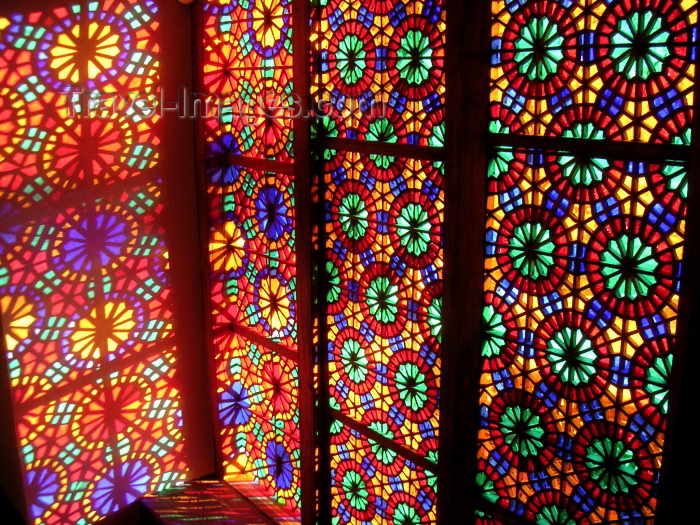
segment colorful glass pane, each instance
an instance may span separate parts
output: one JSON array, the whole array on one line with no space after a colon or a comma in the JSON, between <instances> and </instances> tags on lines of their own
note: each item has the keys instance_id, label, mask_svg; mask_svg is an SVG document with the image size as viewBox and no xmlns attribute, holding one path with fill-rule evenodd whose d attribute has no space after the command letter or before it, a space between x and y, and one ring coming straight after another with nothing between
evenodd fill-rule
<instances>
[{"instance_id":1,"label":"colorful glass pane","mask_svg":"<svg viewBox=\"0 0 700 525\"><path fill-rule=\"evenodd\" d=\"M324 342L327 346L327 385L331 409L356 422L351 429L337 421L331 422L331 512L336 523L435 523L435 476L404 457L416 452L430 463L437 462L442 291L443 163L370 151L363 153L324 149L325 173L323 184L326 294ZM356 2L333 0L321 3L312 22L313 69L312 92L316 111L325 116L317 122L316 133L320 139L337 137L365 143L378 142L439 147L443 145L445 14L442 1L398 1ZM378 435L397 444L392 450L369 438Z\"/></svg>"},{"instance_id":2,"label":"colorful glass pane","mask_svg":"<svg viewBox=\"0 0 700 525\"><path fill-rule=\"evenodd\" d=\"M437 435L442 293L442 163L345 152L329 152L333 159L327 164L326 181L327 224L326 229L327 271L330 279L327 296L328 356L329 385L332 406L364 425L435 461L437 456Z\"/></svg>"},{"instance_id":3,"label":"colorful glass pane","mask_svg":"<svg viewBox=\"0 0 700 525\"><path fill-rule=\"evenodd\" d=\"M515 1L498 0L492 2L492 67L491 72L492 132L545 136L661 143L690 144L697 37L697 2L629 0Z\"/></svg>"},{"instance_id":4,"label":"colorful glass pane","mask_svg":"<svg viewBox=\"0 0 700 525\"><path fill-rule=\"evenodd\" d=\"M397 453L334 419L331 424L331 493L334 523L345 524L349 523L367 525L378 523L395 523L432 524L436 522L435 506L436 494L435 490L436 480L434 473L417 466Z\"/></svg>"},{"instance_id":5,"label":"colorful glass pane","mask_svg":"<svg viewBox=\"0 0 700 525\"><path fill-rule=\"evenodd\" d=\"M480 482L485 499L539 522L573 523L586 522L622 523L653 517L668 407L668 384L677 317L686 210L686 166L680 162L645 162L582 156L570 152L501 148L493 156L488 175L485 294L483 321L481 423L479 456Z\"/></svg>"},{"instance_id":6,"label":"colorful glass pane","mask_svg":"<svg viewBox=\"0 0 700 525\"><path fill-rule=\"evenodd\" d=\"M229 141L229 146L239 153L250 157L284 161L292 161L292 118L298 108L298 101L295 97L291 71L292 63L291 27L292 17L291 0L281 0L220 2L211 0L203 5L203 87L206 93L217 98L217 112L206 123L206 139L211 142L222 139Z\"/></svg>"},{"instance_id":7,"label":"colorful glass pane","mask_svg":"<svg viewBox=\"0 0 700 525\"><path fill-rule=\"evenodd\" d=\"M338 137L380 142L442 146L444 133L444 61L445 15L442 1L410 0L357 2L346 0L330 0L322 3L312 25L313 42L316 58L313 83L315 105L320 114L328 114L325 125Z\"/></svg>"},{"instance_id":8,"label":"colorful glass pane","mask_svg":"<svg viewBox=\"0 0 700 525\"><path fill-rule=\"evenodd\" d=\"M211 234L209 248L213 289L213 307L218 323L223 324L233 322L242 324L277 342L294 345L296 338L295 294L296 284L294 238L295 234L294 211L294 185L290 176L230 166L224 168L226 181L221 181L222 169L212 170L215 178L209 185Z\"/></svg>"},{"instance_id":9,"label":"colorful glass pane","mask_svg":"<svg viewBox=\"0 0 700 525\"><path fill-rule=\"evenodd\" d=\"M298 516L300 503L297 364L288 358L296 352L297 330L296 304L295 189L293 173L292 120L298 107L292 80L292 4L291 0L209 1L201 5L203 26L202 87L211 103L204 121L204 132L210 238L211 303L216 339L217 395L220 432L225 478L229 481L256 483L264 493L283 505L286 518Z\"/></svg>"},{"instance_id":10,"label":"colorful glass pane","mask_svg":"<svg viewBox=\"0 0 700 525\"><path fill-rule=\"evenodd\" d=\"M216 337L215 342L216 347L218 408L221 428L222 450L224 458L224 477L230 480L255 480L273 494L277 501L286 504L293 514L298 510L300 499L299 466L299 417L297 395L298 387L297 366L295 362L277 355L273 351L235 335Z\"/></svg>"},{"instance_id":11,"label":"colorful glass pane","mask_svg":"<svg viewBox=\"0 0 700 525\"><path fill-rule=\"evenodd\" d=\"M503 525L500 521L493 518L486 513L477 510L476 514L475 525Z\"/></svg>"}]
</instances>

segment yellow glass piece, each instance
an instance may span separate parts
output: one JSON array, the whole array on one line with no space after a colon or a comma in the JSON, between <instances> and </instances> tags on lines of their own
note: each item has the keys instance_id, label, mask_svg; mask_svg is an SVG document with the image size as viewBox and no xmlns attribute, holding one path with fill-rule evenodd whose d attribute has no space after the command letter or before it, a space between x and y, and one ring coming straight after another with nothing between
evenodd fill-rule
<instances>
[{"instance_id":1,"label":"yellow glass piece","mask_svg":"<svg viewBox=\"0 0 700 525\"><path fill-rule=\"evenodd\" d=\"M284 8L280 0L264 0L266 1L257 2L253 10L254 14L253 24L253 28L256 34L259 35L259 40L265 47L271 47L282 37L283 22L280 18L284 13Z\"/></svg>"},{"instance_id":2,"label":"yellow glass piece","mask_svg":"<svg viewBox=\"0 0 700 525\"><path fill-rule=\"evenodd\" d=\"M289 318L290 313L289 309L290 305L290 301L287 295L288 292L285 286L276 278L270 277L262 281L260 287L260 306L263 316L274 330L279 330L286 326Z\"/></svg>"},{"instance_id":3,"label":"yellow glass piece","mask_svg":"<svg viewBox=\"0 0 700 525\"><path fill-rule=\"evenodd\" d=\"M241 231L232 221L225 223L223 230L217 230L213 232L209 247L210 256L214 271L227 271L240 269L243 264L243 255L242 251L245 246L245 240Z\"/></svg>"}]
</instances>

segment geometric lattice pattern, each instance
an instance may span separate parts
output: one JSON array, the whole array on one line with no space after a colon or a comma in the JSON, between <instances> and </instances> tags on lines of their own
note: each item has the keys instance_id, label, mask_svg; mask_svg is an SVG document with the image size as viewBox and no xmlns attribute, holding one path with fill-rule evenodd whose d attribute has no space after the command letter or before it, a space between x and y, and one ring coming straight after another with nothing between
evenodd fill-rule
<instances>
[{"instance_id":1,"label":"geometric lattice pattern","mask_svg":"<svg viewBox=\"0 0 700 525\"><path fill-rule=\"evenodd\" d=\"M505 1L492 1L491 132L501 133L663 143L690 144L697 37L697 2L673 0L650 1L638 0Z\"/></svg>"},{"instance_id":2,"label":"geometric lattice pattern","mask_svg":"<svg viewBox=\"0 0 700 525\"><path fill-rule=\"evenodd\" d=\"M492 2L491 132L543 137L542 149L500 148L492 154L488 176L484 311L483 316L479 481L485 499L537 523L647 523L654 519L668 408L668 390L673 357L684 243L688 185L686 163L675 161L651 162L547 148L547 138L689 145L694 99L698 7L696 1L584 0L561 2L548 1Z\"/></svg>"},{"instance_id":3,"label":"geometric lattice pattern","mask_svg":"<svg viewBox=\"0 0 700 525\"><path fill-rule=\"evenodd\" d=\"M436 462L437 456L438 405L442 292L442 164L437 162L344 152L329 152L333 157L327 164L326 268L330 281L327 294L327 308L329 385L332 406L360 423Z\"/></svg>"},{"instance_id":4,"label":"geometric lattice pattern","mask_svg":"<svg viewBox=\"0 0 700 525\"><path fill-rule=\"evenodd\" d=\"M224 476L231 480L256 480L280 502L287 503L294 514L300 500L299 465L299 438L298 383L296 363L237 335L228 335L215 338L216 347L218 408L221 428L222 451L224 459Z\"/></svg>"},{"instance_id":5,"label":"geometric lattice pattern","mask_svg":"<svg viewBox=\"0 0 700 525\"><path fill-rule=\"evenodd\" d=\"M295 190L292 172L292 118L297 107L292 93L291 0L211 0L202 3L202 90L211 95L204 123L209 225L209 256L211 276L211 303L215 334L215 355L220 436L226 480L254 480L263 491L287 508L287 517L297 517L300 503L297 364L285 356L294 355L297 339L295 225ZM242 335L232 335L238 330L254 332L256 343ZM281 356L276 345L284 345ZM236 161L236 156L249 162Z\"/></svg>"},{"instance_id":6,"label":"geometric lattice pattern","mask_svg":"<svg viewBox=\"0 0 700 525\"><path fill-rule=\"evenodd\" d=\"M82 5L70 5L45 13L17 14L2 22L0 50L0 114L3 124L0 130L0 175L2 194L0 217L7 217L35 204L57 202L68 192L94 186L103 186L135 177L157 163L159 116L150 113L136 102L134 93L153 93L157 79L158 57L156 7L153 1L142 2L106 0ZM94 50L88 57L82 57L82 47Z\"/></svg>"},{"instance_id":7,"label":"geometric lattice pattern","mask_svg":"<svg viewBox=\"0 0 700 525\"><path fill-rule=\"evenodd\" d=\"M328 115L324 122L328 135L359 140L442 146L444 141L444 61L445 13L442 0L409 0L357 2L346 0L330 0L322 3L312 24L313 43L316 60L313 79L313 95L319 113Z\"/></svg>"},{"instance_id":8,"label":"geometric lattice pattern","mask_svg":"<svg viewBox=\"0 0 700 525\"><path fill-rule=\"evenodd\" d=\"M215 316L219 413L227 475L247 473L293 509L299 506L296 365L274 349L280 344L294 352L296 344L295 182L289 162L292 158L292 119L298 109L291 79L291 1L277 0L271 2L211 1L204 6L203 86L219 98L206 127L207 186L209 198L212 307ZM328 380L333 407L369 429L435 462L437 458L437 439L442 252L442 164L407 158L325 151L325 270L330 278L327 299ZM335 0L315 6L311 29L314 51L313 90L317 111L329 114L317 129L322 135L390 143L442 145L444 92L443 79L444 14L440 2L372 2L365 6L343 0ZM388 475L373 481L386 487L376 501L358 493L337 517L343 524L356 520L373 521L369 514L387 517L390 492L404 482L406 493L390 503L400 509L394 519L434 520L434 477L416 473L410 462L399 459ZM420 494L409 485L422 478ZM367 445L357 442L353 458ZM370 477L376 465L362 465ZM284 377L272 378L268 367Z\"/></svg>"},{"instance_id":9,"label":"geometric lattice pattern","mask_svg":"<svg viewBox=\"0 0 700 525\"><path fill-rule=\"evenodd\" d=\"M208 120L206 126L207 142L225 139L230 152L243 154L248 157L291 162L292 154L292 118L296 109L291 76L292 63L291 42L291 0L209 0L203 3L203 86L206 93L216 96L219 103L217 117Z\"/></svg>"},{"instance_id":10,"label":"geometric lattice pattern","mask_svg":"<svg viewBox=\"0 0 700 525\"><path fill-rule=\"evenodd\" d=\"M436 463L438 438L442 285L443 166L439 162L328 150L325 176L327 304L328 384L331 406L367 428ZM395 452L380 446L361 434L336 422L332 427L331 438L333 514L338 523L375 523L382 519L420 523L434 523L435 478Z\"/></svg>"},{"instance_id":11,"label":"geometric lattice pattern","mask_svg":"<svg viewBox=\"0 0 700 525\"><path fill-rule=\"evenodd\" d=\"M13 15L0 21L0 305L29 514L34 523L93 523L148 491L164 489L185 477L180 397L174 378L177 366L168 272L168 254L160 221L161 193L157 170L160 120L132 105L128 94L152 92L158 79L157 6L152 0L106 0L99 2L75 2L48 12Z\"/></svg>"},{"instance_id":12,"label":"geometric lattice pattern","mask_svg":"<svg viewBox=\"0 0 700 525\"><path fill-rule=\"evenodd\" d=\"M327 386L331 408L356 422L351 428L336 420L331 423L331 511L335 524L403 523L435 523L435 475L412 463L400 451L415 452L432 463L437 463L438 437L442 291L443 163L382 154L324 150L324 208L325 332L322 337L327 347ZM316 123L319 138L334 137L362 142L430 146L444 145L444 61L445 13L442 1L409 0L368 2L332 0L319 4L311 25L313 56L312 94L316 111L325 116ZM398 445L389 449L368 437L374 432Z\"/></svg>"},{"instance_id":13,"label":"geometric lattice pattern","mask_svg":"<svg viewBox=\"0 0 700 525\"><path fill-rule=\"evenodd\" d=\"M388 523L434 524L436 520L435 502L436 498L436 480L434 475L393 451L335 420L331 424L331 486L334 523L349 523L365 525Z\"/></svg>"},{"instance_id":14,"label":"geometric lattice pattern","mask_svg":"<svg viewBox=\"0 0 700 525\"><path fill-rule=\"evenodd\" d=\"M212 229L210 236L210 258L213 288L212 304L217 324L222 325L234 322L245 326L272 340L293 346L296 338L295 292L296 284L294 241L294 185L290 176L230 166L221 167L210 166L212 177L209 184L210 222Z\"/></svg>"},{"instance_id":15,"label":"geometric lattice pattern","mask_svg":"<svg viewBox=\"0 0 700 525\"><path fill-rule=\"evenodd\" d=\"M685 164L676 162L652 163L602 158L585 158L567 152L501 148L495 153L489 168L481 383L480 482L485 498L537 522L568 523L590 522L631 523L653 516L668 407L668 385L676 323L685 224L687 183Z\"/></svg>"}]
</instances>

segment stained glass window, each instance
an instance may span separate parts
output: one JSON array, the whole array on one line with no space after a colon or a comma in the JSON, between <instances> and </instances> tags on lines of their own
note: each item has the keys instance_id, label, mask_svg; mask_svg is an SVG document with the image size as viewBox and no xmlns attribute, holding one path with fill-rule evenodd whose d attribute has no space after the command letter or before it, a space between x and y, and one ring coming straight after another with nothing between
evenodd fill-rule
<instances>
[{"instance_id":1,"label":"stained glass window","mask_svg":"<svg viewBox=\"0 0 700 525\"><path fill-rule=\"evenodd\" d=\"M487 178L487 205L478 480L485 501L538 523L616 523L651 522L655 513L668 410L669 379L674 355L688 190L686 151L671 146L653 156L643 149L623 146L608 154L597 152L596 140L687 145L690 140L697 38L697 2L591 1L492 2L491 133L500 146L491 155ZM515 135L541 137L531 148L517 147Z\"/></svg>"},{"instance_id":2,"label":"stained glass window","mask_svg":"<svg viewBox=\"0 0 700 525\"><path fill-rule=\"evenodd\" d=\"M434 523L438 435L442 285L442 163L329 150L331 158L326 167L327 197L326 268L329 280L326 311L329 403L335 418L331 428L331 465L333 513L340 523L371 523L386 520L412 520L416 523ZM398 445L391 448L371 440L375 433ZM422 460L419 465L406 458L407 451L418 455ZM341 433L345 419L349 418L354 424ZM377 164L387 162L385 170L378 169Z\"/></svg>"},{"instance_id":3,"label":"stained glass window","mask_svg":"<svg viewBox=\"0 0 700 525\"><path fill-rule=\"evenodd\" d=\"M444 133L444 13L441 2L410 1L358 3L338 1L321 6L313 26L318 60L312 87L316 104L330 106L330 115L320 123L320 141L339 138L371 145L360 154L352 143L324 151L325 222L323 262L327 279L324 324L321 345L327 345L327 388L332 420L330 436L331 512L337 523L411 522L434 523L435 517L440 357L442 282L442 162L408 157L391 151L391 144L442 146ZM382 149L372 149L371 143L382 143Z\"/></svg>"},{"instance_id":4,"label":"stained glass window","mask_svg":"<svg viewBox=\"0 0 700 525\"><path fill-rule=\"evenodd\" d=\"M444 63L445 13L442 0L410 0L357 2L346 0L330 0L321 4L313 31L319 67L315 75L314 90L316 99L332 111L328 125L338 137L368 141L442 146L444 138Z\"/></svg>"},{"instance_id":5,"label":"stained glass window","mask_svg":"<svg viewBox=\"0 0 700 525\"><path fill-rule=\"evenodd\" d=\"M333 517L339 523L435 523L436 482L435 475L428 470L403 457L401 453L381 445L363 432L349 427L335 419L331 427L330 453L334 456L331 473ZM381 423L374 423L375 427L383 437L387 432L381 429Z\"/></svg>"},{"instance_id":6,"label":"stained glass window","mask_svg":"<svg viewBox=\"0 0 700 525\"><path fill-rule=\"evenodd\" d=\"M315 64L312 86L315 105L326 109L329 114L318 122L319 148L323 149L324 167L321 181L324 221L319 265L325 269L325 307L320 344L327 349L325 378L331 421L330 441L331 513L336 523L434 523L436 518L436 476L438 437L443 254L442 249L444 167L440 157L444 139L444 66L445 12L441 1L350 2L338 0L321 4L312 23ZM393 149L400 145L432 148L425 158L426 151Z\"/></svg>"},{"instance_id":7,"label":"stained glass window","mask_svg":"<svg viewBox=\"0 0 700 525\"><path fill-rule=\"evenodd\" d=\"M106 0L98 2L68 2L53 10L17 13L0 19L0 305L29 518L36 524L95 522L147 492L162 489L185 477L180 389L175 377L179 354L174 319L159 156L163 130L159 114L146 116L127 102L131 93L151 93L159 80L158 4L151 0Z\"/></svg>"},{"instance_id":8,"label":"stained glass window","mask_svg":"<svg viewBox=\"0 0 700 525\"><path fill-rule=\"evenodd\" d=\"M210 119L207 124L207 141L214 142L217 138L226 141L231 153L243 154L248 157L284 161L290 161L292 157L292 115L282 109L293 104L294 86L292 79L292 0L240 1L208 0L203 2L204 24L203 59L205 92L220 97L220 112L217 119Z\"/></svg>"},{"instance_id":9,"label":"stained glass window","mask_svg":"<svg viewBox=\"0 0 700 525\"><path fill-rule=\"evenodd\" d=\"M386 519L435 522L435 473L438 438L442 285L443 164L440 158L444 135L444 11L441 2L400 1L360 3L341 0L312 3L311 25L294 18L291 1L207 2L204 6L203 86L227 102L205 125L210 228L210 255L220 421L227 475L247 474L293 510L299 508L298 351L313 352L313 348L298 348L298 324L313 321L296 317L296 249L296 230L297 182L293 163L310 151L293 152L295 110L302 108L292 80L293 61L311 62L311 117L315 132L313 150L323 161L314 184L314 200L323 209L314 222L315 265L318 289L316 326L317 380L322 382L319 402L328 403L333 419L321 433L319 468L328 470L334 519L341 523L364 523ZM309 35L312 56L297 56L292 48L292 27ZM334 139L381 145L362 154L349 144L332 146L323 142ZM395 144L432 148L431 153L391 150Z\"/></svg>"},{"instance_id":10,"label":"stained glass window","mask_svg":"<svg viewBox=\"0 0 700 525\"><path fill-rule=\"evenodd\" d=\"M448 74L462 67L446 60L447 0L205 0L194 6L197 59L197 125L206 197L206 253L216 424L223 482L245 497L268 505L265 512L278 521L295 522L314 513L335 524L430 524L438 522L438 458L442 427L443 364L457 367L446 339L461 344L467 332L443 315L443 299L457 305L442 283L457 284L462 254L443 239L450 185L461 190L476 169L455 162L461 137L445 137L447 124L488 145L485 195L471 195L466 204L485 207L483 274L463 278L483 280L479 363L478 445L469 477L479 488L477 508L466 504L467 520L486 525L519 521L538 523L647 523L655 518L667 428L685 245L698 12L695 0L493 0L490 4L490 51L468 63L488 58L490 88L478 102L464 85L447 94ZM27 500L34 523L91 522L186 476L174 300L163 206L161 147L166 138L161 119L132 93L153 91L161 80L160 8L157 0L74 1L46 12L20 12L0 19L0 303ZM446 105L462 96L490 111L481 131L452 122ZM461 3L453 2L457 19L465 19Z\"/></svg>"},{"instance_id":11,"label":"stained glass window","mask_svg":"<svg viewBox=\"0 0 700 525\"><path fill-rule=\"evenodd\" d=\"M618 1L599 0L543 1L500 1L492 1L492 132L529 135L662 143L689 144L693 100L697 2L632 0Z\"/></svg>"},{"instance_id":12,"label":"stained glass window","mask_svg":"<svg viewBox=\"0 0 700 525\"><path fill-rule=\"evenodd\" d=\"M209 252L219 426L225 481L249 481L259 484L263 492L285 507L290 517L298 516L300 507L298 375L297 357L295 184L293 163L293 143L292 20L292 2L288 0L206 1L200 6L203 28L201 64L203 91L216 97L217 102L204 122L206 169L209 218Z\"/></svg>"}]
</instances>

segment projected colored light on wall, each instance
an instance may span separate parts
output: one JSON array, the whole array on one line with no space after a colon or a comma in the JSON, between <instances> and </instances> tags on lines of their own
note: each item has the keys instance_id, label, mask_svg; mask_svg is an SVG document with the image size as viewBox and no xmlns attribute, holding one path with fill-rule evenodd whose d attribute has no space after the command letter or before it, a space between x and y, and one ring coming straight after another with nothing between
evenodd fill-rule
<instances>
[{"instance_id":1,"label":"projected colored light on wall","mask_svg":"<svg viewBox=\"0 0 700 525\"><path fill-rule=\"evenodd\" d=\"M180 395L174 379L177 364L168 274L168 254L159 217L162 208L158 164L161 124L157 114L146 118L127 104L108 114L89 111L79 116L88 98L78 92L110 94L128 99L129 93L152 93L158 78L158 9L155 1L107 0L99 2L75 2L48 12L11 15L0 20L0 303L24 478L30 517L36 523L92 523L149 491L162 489L185 477L186 468L182 454Z\"/></svg>"}]
</instances>

